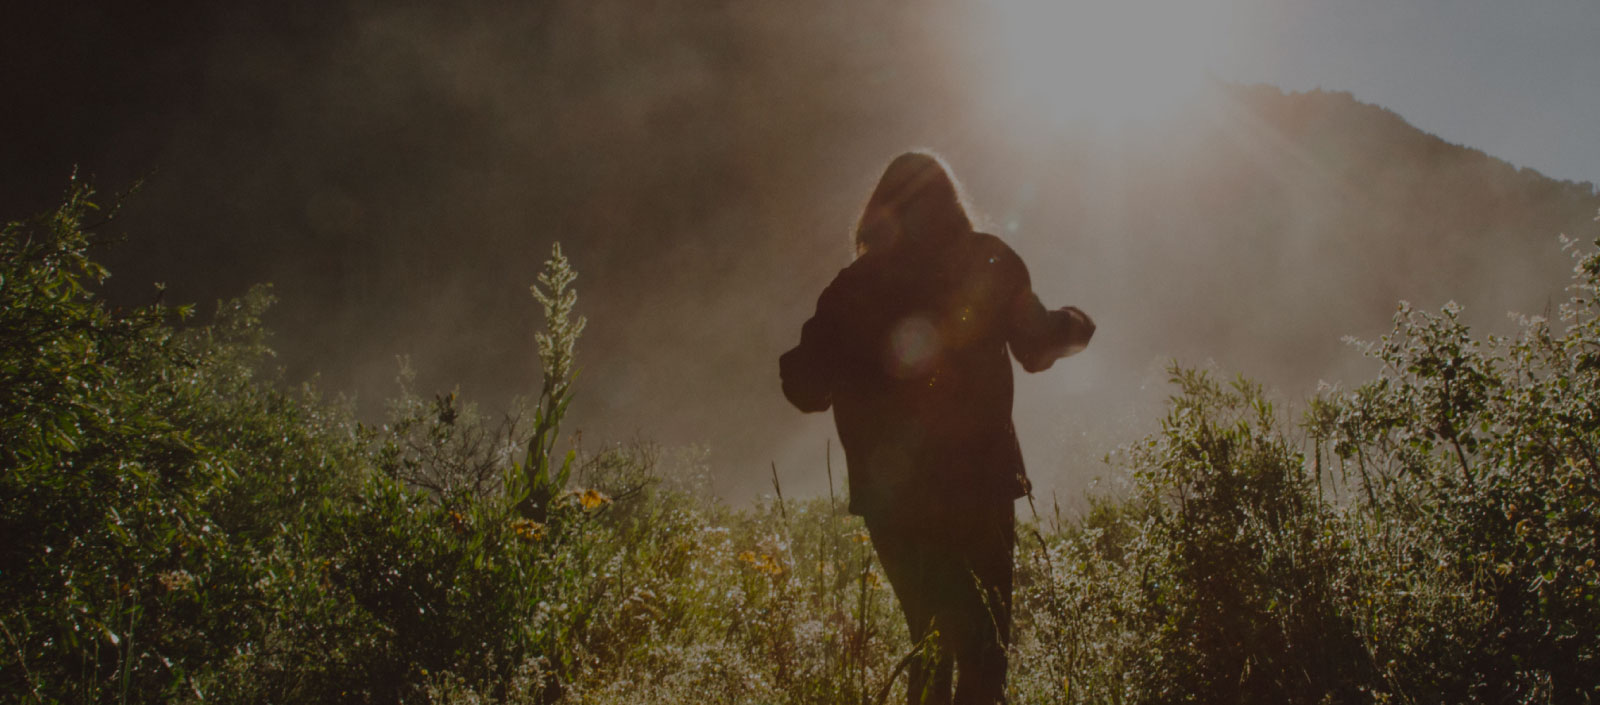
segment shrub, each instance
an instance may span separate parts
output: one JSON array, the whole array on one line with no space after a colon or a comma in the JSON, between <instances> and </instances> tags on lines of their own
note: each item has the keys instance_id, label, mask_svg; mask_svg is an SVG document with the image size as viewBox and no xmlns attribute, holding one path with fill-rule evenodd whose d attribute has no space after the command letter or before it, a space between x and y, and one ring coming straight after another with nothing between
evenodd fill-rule
<instances>
[{"instance_id":1,"label":"shrub","mask_svg":"<svg viewBox=\"0 0 1600 705\"><path fill-rule=\"evenodd\" d=\"M1160 431L1120 452L1130 489L1124 496L1094 500L1087 516L1048 536L1034 532L1023 559L1020 662L1027 665L1016 690L1034 699L1073 702L1590 702L1600 697L1600 617L1594 561L1600 532L1600 316L1600 252L1578 253L1573 298L1562 309L1560 329L1542 318L1526 318L1516 338L1475 338L1450 304L1435 315L1400 306L1392 333L1367 349L1384 367L1377 379L1348 393L1332 388L1311 401L1301 423L1306 439L1286 429L1256 386L1242 381L1226 388L1202 372L1173 368L1176 393Z\"/></svg>"},{"instance_id":2,"label":"shrub","mask_svg":"<svg viewBox=\"0 0 1600 705\"><path fill-rule=\"evenodd\" d=\"M1033 559L1023 559L1033 570L1021 600L1035 629L1035 666L1060 679L1061 698L1069 702L1316 702L1325 697L1352 700L1366 669L1348 617L1340 611L1342 549L1338 541L1338 516L1319 496L1317 478L1280 428L1280 421L1259 387L1242 381L1225 387L1203 372L1173 368L1173 382L1179 388L1160 432L1126 449L1123 461L1131 476L1131 494L1121 501L1098 500L1087 518L1055 537L1038 536Z\"/></svg>"},{"instance_id":3,"label":"shrub","mask_svg":"<svg viewBox=\"0 0 1600 705\"><path fill-rule=\"evenodd\" d=\"M271 586L279 571L305 567L276 549L281 537L299 530L318 506L350 488L360 449L331 424L331 411L315 402L314 392L282 393L256 377L265 348L258 318L271 299L264 287L220 308L214 324L184 329L177 326L190 310L153 304L122 313L111 312L91 290L107 273L87 255L95 241L83 220L96 210L90 189L74 181L61 208L43 217L6 225L0 249L0 384L6 391L0 414L0 532L7 537L0 560L3 623L14 666L0 674L7 691L42 699L77 701L167 699L195 693L220 654L251 649L270 620Z\"/></svg>"},{"instance_id":4,"label":"shrub","mask_svg":"<svg viewBox=\"0 0 1600 705\"><path fill-rule=\"evenodd\" d=\"M0 671L4 691L35 700L391 701L418 692L439 672L465 681L494 683L497 694L518 677L554 697L559 677L576 669L569 643L588 618L584 578L596 539L587 533L604 499L547 488L542 523L518 515L503 483L518 470L502 440L520 433L514 421L494 427L446 396L423 406L408 391L395 406L394 424L364 428L308 387L292 392L263 370L270 354L259 320L272 298L264 286L221 306L209 325L184 327L190 309L151 305L114 313L93 292L106 273L87 253L96 240L84 220L96 210L90 189L74 181L61 208L43 217L6 225L0 251L0 527L0 590L8 667ZM543 432L554 436L564 402L539 418Z\"/></svg>"},{"instance_id":5,"label":"shrub","mask_svg":"<svg viewBox=\"0 0 1600 705\"><path fill-rule=\"evenodd\" d=\"M539 352L545 376L539 397L492 418L451 394L420 396L405 366L386 424L364 426L308 385L292 390L267 369L271 353L259 320L272 299L264 286L220 306L208 324L193 323L190 308L155 304L114 312L94 292L107 273L91 259L93 194L75 182L56 212L5 226L0 246L0 548L0 698L22 702L225 701L229 702L856 703L903 695L892 682L911 645L858 519L842 514L838 500L770 498L740 509L707 497L704 464L694 455L663 462L652 445L557 449L576 374L575 273L557 248L533 292L547 314ZM1591 702L1600 698L1600 610L1595 560L1600 521L1600 253L1579 253L1573 297L1557 322L1527 318L1517 338L1475 338L1451 306L1434 315L1400 307L1393 332L1368 348L1384 369L1373 383L1313 398L1297 427L1253 384L1174 367L1175 396L1159 430L1116 454L1126 491L1093 498L1084 517L1022 526L1011 697L1017 702Z\"/></svg>"},{"instance_id":6,"label":"shrub","mask_svg":"<svg viewBox=\"0 0 1600 705\"><path fill-rule=\"evenodd\" d=\"M1452 304L1435 315L1400 306L1394 332L1369 348L1385 365L1379 379L1353 392L1323 399L1312 421L1313 434L1357 477L1356 508L1369 522L1369 559L1404 578L1372 586L1382 599L1362 622L1372 631L1368 647L1395 696L1430 701L1577 701L1600 698L1600 608L1593 562L1600 536L1600 467L1595 460L1600 438L1600 306L1594 297L1600 282L1600 252L1575 253L1574 296L1561 309L1561 328L1540 317L1524 318L1519 336L1475 340ZM1433 584L1429 590L1404 589L1407 582Z\"/></svg>"}]
</instances>

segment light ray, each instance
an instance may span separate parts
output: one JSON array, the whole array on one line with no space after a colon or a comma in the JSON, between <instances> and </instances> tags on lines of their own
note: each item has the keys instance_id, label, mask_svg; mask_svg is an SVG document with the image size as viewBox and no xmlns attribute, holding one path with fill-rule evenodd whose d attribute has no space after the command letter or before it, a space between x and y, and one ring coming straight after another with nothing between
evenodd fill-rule
<instances>
[{"instance_id":1,"label":"light ray","mask_svg":"<svg viewBox=\"0 0 1600 705\"><path fill-rule=\"evenodd\" d=\"M1109 125L1160 120L1184 109L1186 104L1205 90L1207 70L1226 40L1227 0L996 0L990 4L989 38L994 44L990 73L998 98L1013 101L1057 122Z\"/></svg>"}]
</instances>

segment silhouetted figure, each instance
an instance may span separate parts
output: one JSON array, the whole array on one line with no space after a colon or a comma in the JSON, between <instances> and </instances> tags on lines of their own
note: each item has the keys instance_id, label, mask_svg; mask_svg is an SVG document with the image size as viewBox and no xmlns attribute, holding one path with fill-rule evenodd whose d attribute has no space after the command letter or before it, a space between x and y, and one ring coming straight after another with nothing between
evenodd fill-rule
<instances>
[{"instance_id":1,"label":"silhouetted figure","mask_svg":"<svg viewBox=\"0 0 1600 705\"><path fill-rule=\"evenodd\" d=\"M1014 534L1013 502L1029 488L1011 418L1013 383L1007 347L1026 371L1037 372L1086 346L1095 329L1090 317L1073 307L1048 312L1032 291L1028 271L1018 256L998 238L974 231L948 169L936 155L908 152L890 163L865 208L855 234L858 257L820 294L815 315L802 327L800 344L779 359L784 394L801 411L818 412L832 407L848 467L851 511L864 517L881 562L901 604L914 643L937 629L932 658L913 662L909 679L910 703L950 703L953 666L960 665L954 703L1001 703L1010 635Z\"/></svg>"}]
</instances>

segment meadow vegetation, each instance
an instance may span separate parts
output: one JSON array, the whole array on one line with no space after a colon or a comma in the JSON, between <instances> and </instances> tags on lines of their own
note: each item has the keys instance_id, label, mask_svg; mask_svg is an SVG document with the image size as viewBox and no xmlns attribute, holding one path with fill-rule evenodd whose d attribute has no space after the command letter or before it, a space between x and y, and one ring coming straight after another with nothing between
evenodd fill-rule
<instances>
[{"instance_id":1,"label":"meadow vegetation","mask_svg":"<svg viewBox=\"0 0 1600 705\"><path fill-rule=\"evenodd\" d=\"M5 226L0 256L0 699L6 702L871 703L901 698L893 677L911 647L860 521L843 513L843 497L770 499L736 508L710 497L705 467L693 451L664 452L645 443L585 448L563 435L562 416L577 384L574 273L556 249L534 291L548 322L538 341L546 378L541 394L503 415L486 415L453 394L419 395L404 372L385 424L359 424L346 404L277 377L260 320L272 297L264 286L221 306L207 322L163 302L115 311L98 296L91 191L75 183L57 211ZM1320 702L1589 702L1600 700L1600 546L1600 253L1576 247L1574 293L1557 320L1526 318L1516 338L1476 337L1454 311L1398 310L1392 333L1368 347L1384 371L1355 390L1328 389L1290 414L1253 384L1175 366L1168 416L1143 440L1111 454L1119 484L1077 517L1022 512L1013 703Z\"/></svg>"}]
</instances>

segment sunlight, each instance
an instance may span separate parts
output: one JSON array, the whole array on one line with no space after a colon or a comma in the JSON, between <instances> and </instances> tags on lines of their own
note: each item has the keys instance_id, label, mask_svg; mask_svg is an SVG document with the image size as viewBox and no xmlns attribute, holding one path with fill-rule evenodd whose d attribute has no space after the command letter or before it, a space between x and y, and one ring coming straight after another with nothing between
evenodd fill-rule
<instances>
[{"instance_id":1,"label":"sunlight","mask_svg":"<svg viewBox=\"0 0 1600 705\"><path fill-rule=\"evenodd\" d=\"M993 0L988 24L993 30L984 39L993 43L988 73L1001 98L1040 112L1039 117L1053 122L1113 125L1129 122L1152 122L1171 117L1202 92L1210 65L1225 45L1229 16L1225 0Z\"/></svg>"}]
</instances>

